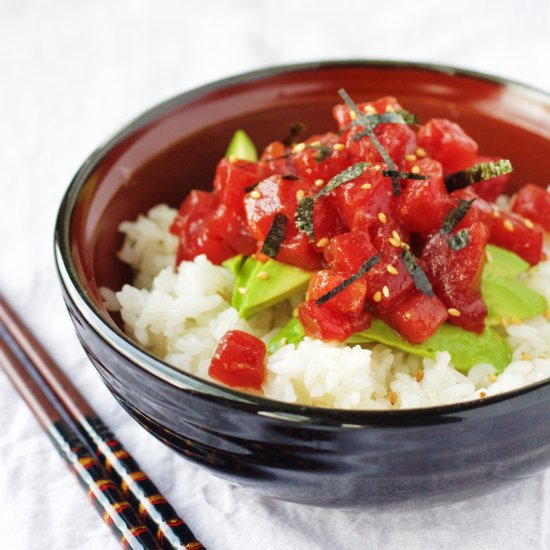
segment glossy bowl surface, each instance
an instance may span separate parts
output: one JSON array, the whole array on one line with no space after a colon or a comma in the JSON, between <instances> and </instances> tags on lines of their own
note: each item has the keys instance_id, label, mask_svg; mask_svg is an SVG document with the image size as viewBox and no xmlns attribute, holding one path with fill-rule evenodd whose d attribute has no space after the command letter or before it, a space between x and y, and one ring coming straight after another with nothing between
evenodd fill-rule
<instances>
[{"instance_id":1,"label":"glossy bowl surface","mask_svg":"<svg viewBox=\"0 0 550 550\"><path fill-rule=\"evenodd\" d=\"M450 68L395 62L345 61L272 68L234 77L177 96L144 113L88 157L70 185L60 208L56 231L55 256L66 303L82 344L104 381L121 405L144 427L187 458L230 481L288 501L342 508L391 507L435 504L480 494L542 471L550 462L550 385L547 381L501 396L463 404L405 411L355 412L290 405L237 392L178 371L137 346L121 331L120 320L110 316L100 300L99 287L117 289L131 280L131 272L115 258L123 240L117 226L162 201L176 207L192 188L206 188L235 128L243 128L261 149L276 137L285 136L291 123L302 120L312 134L332 128L331 107L338 102L337 90L343 86L357 101L392 94L409 110L424 120L432 116L453 118L478 141L482 152L512 158L515 168L510 190L527 181L550 182L550 137L550 96L520 84Z\"/></svg>"}]
</instances>

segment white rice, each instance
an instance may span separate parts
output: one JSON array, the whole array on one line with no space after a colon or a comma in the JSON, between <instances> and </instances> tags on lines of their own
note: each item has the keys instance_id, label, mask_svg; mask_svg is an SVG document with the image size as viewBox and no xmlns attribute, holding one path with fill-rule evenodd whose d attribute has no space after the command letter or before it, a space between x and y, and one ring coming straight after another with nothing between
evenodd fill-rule
<instances>
[{"instance_id":1,"label":"white rice","mask_svg":"<svg viewBox=\"0 0 550 550\"><path fill-rule=\"evenodd\" d=\"M367 349L305 338L297 347L288 344L267 358L267 376L261 389L266 397L287 402L345 409L390 409L423 407L467 401L512 390L550 377L550 324L544 316L537 316L519 325L510 325L505 329L513 352L511 364L497 377L495 366L479 363L465 375L455 370L448 352L437 353L435 359L419 358L379 344ZM102 294L109 308L120 310L127 332L141 345L179 369L207 378L210 359L220 339L228 330L239 329L252 333L267 342L289 319L293 307L302 300L302 295L243 321L229 304L235 278L225 268L211 264L203 255L193 261L181 263L177 271L173 268L179 241L167 231L177 211L160 204L134 222L124 222L119 229L127 236L119 258L134 268L136 275L134 286L126 285L115 295L105 288ZM544 261L525 275L525 283L550 300L550 261Z\"/></svg>"}]
</instances>

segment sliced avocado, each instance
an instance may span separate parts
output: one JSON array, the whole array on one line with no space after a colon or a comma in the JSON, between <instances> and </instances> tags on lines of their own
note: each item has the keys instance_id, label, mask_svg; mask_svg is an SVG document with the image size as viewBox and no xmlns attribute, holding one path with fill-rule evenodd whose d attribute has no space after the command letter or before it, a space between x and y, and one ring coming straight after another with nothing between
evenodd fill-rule
<instances>
[{"instance_id":1,"label":"sliced avocado","mask_svg":"<svg viewBox=\"0 0 550 550\"><path fill-rule=\"evenodd\" d=\"M235 133L232 138L226 152L226 157L235 157L238 159L253 162L257 162L258 158L256 147L250 138L243 130L239 129Z\"/></svg>"},{"instance_id":2,"label":"sliced avocado","mask_svg":"<svg viewBox=\"0 0 550 550\"><path fill-rule=\"evenodd\" d=\"M484 274L488 274L503 277L515 277L529 269L530 265L517 255L503 248L492 245L486 245L486 251L488 256L488 260L485 265L484 270Z\"/></svg>"},{"instance_id":3,"label":"sliced avocado","mask_svg":"<svg viewBox=\"0 0 550 550\"><path fill-rule=\"evenodd\" d=\"M267 350L270 354L274 353L286 344L294 344L295 346L301 342L305 335L303 326L297 318L293 318L267 343Z\"/></svg>"},{"instance_id":4,"label":"sliced avocado","mask_svg":"<svg viewBox=\"0 0 550 550\"><path fill-rule=\"evenodd\" d=\"M232 298L232 306L238 310L241 317L247 318L258 312L286 299L300 292L305 292L313 273L271 259L266 262L261 262L252 257L247 257L239 270Z\"/></svg>"},{"instance_id":5,"label":"sliced avocado","mask_svg":"<svg viewBox=\"0 0 550 550\"><path fill-rule=\"evenodd\" d=\"M483 298L488 309L488 315L485 322L489 325L496 325L501 323L502 318L516 318L522 320L544 312L548 307L547 300L541 295L531 289L516 278L503 277L489 274L484 271L482 281L482 292Z\"/></svg>"},{"instance_id":6,"label":"sliced avocado","mask_svg":"<svg viewBox=\"0 0 550 550\"><path fill-rule=\"evenodd\" d=\"M429 339L421 344L413 344L404 339L386 324L378 319L373 319L371 326L368 330L353 334L345 343L352 345L378 342L411 354L422 357L434 358L437 351L448 351L456 368L465 373L478 363L488 363L494 365L500 373L510 362L511 352L506 340L495 330L488 326L481 335L464 330L459 327L446 323ZM304 337L304 330L298 319L292 319L268 342L268 352L273 353L279 349L286 343L298 344Z\"/></svg>"},{"instance_id":7,"label":"sliced avocado","mask_svg":"<svg viewBox=\"0 0 550 550\"><path fill-rule=\"evenodd\" d=\"M445 322L432 337L421 344L413 344L405 340L383 322L378 320L373 320L371 327L366 331L354 334L350 338L346 343L353 344L359 344L372 341L382 343L387 345L418 356L427 357L435 357L436 352L445 350L450 353L453 363L458 370L466 372L478 363L489 363L495 366L500 373L510 362L511 352L506 340L495 330L487 326L482 334L478 334L464 330L458 327Z\"/></svg>"},{"instance_id":8,"label":"sliced avocado","mask_svg":"<svg viewBox=\"0 0 550 550\"><path fill-rule=\"evenodd\" d=\"M238 255L225 260L221 265L225 267L236 277L240 271L245 260L245 257L242 255Z\"/></svg>"}]
</instances>

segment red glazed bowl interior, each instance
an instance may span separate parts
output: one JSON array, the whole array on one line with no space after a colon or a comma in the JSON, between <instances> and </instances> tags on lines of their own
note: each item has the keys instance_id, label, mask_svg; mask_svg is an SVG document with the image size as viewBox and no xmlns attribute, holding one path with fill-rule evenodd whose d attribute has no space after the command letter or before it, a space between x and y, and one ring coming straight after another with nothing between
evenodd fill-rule
<instances>
[{"instance_id":1,"label":"red glazed bowl interior","mask_svg":"<svg viewBox=\"0 0 550 550\"><path fill-rule=\"evenodd\" d=\"M478 141L482 154L510 157L515 168L508 192L529 181L546 186L550 177L550 96L525 86L450 68L387 62L332 62L271 69L250 73L184 93L146 112L92 154L76 175L60 207L56 232L56 259L66 303L83 346L111 393L140 424L183 456L222 477L280 499L314 505L347 508L426 506L478 495L538 473L550 464L550 383L546 381L487 399L421 409L378 411L353 411L294 405L239 392L180 371L143 350L122 332L119 321L105 310L98 291L102 285L116 290L133 278L129 270L115 255L123 243L117 226L161 202L177 207L191 189L210 187L216 165L236 128L244 128L260 149L273 140L285 137L292 122L303 121L311 134L335 128L330 109L339 99L336 91L343 86L357 102L391 94L423 121L430 117L447 117L457 121Z\"/></svg>"},{"instance_id":2,"label":"red glazed bowl interior","mask_svg":"<svg viewBox=\"0 0 550 550\"><path fill-rule=\"evenodd\" d=\"M433 117L447 117L459 123L479 144L480 153L510 158L515 168L508 192L527 182L546 184L550 181L550 163L541 161L550 157L550 99L546 94L522 85L450 68L402 63L357 61L315 64L269 69L218 82L178 96L145 113L95 153L76 176L62 205L59 226L66 228L58 256L72 276L78 292L90 304L102 323L106 322L119 335L127 341L120 328L120 320L106 312L98 290L103 286L116 290L133 279L129 268L116 258L123 239L117 228L122 221L131 220L160 202L176 208L192 188L210 188L217 161L223 156L233 132L240 127L249 134L260 150L271 141L287 136L290 124L299 121L306 124L308 133L321 133L335 128L330 109L339 102L338 89L344 87L357 102L392 94L408 110L418 115L421 121ZM165 365L165 374L176 373L175 369ZM178 372L177 377L195 378Z\"/></svg>"}]
</instances>

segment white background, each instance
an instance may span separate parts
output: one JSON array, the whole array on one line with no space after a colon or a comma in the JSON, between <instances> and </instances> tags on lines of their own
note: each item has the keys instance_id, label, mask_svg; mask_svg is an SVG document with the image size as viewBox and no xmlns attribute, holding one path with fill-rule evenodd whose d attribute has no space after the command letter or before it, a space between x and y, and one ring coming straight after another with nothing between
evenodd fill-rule
<instances>
[{"instance_id":1,"label":"white background","mask_svg":"<svg viewBox=\"0 0 550 550\"><path fill-rule=\"evenodd\" d=\"M269 65L311 60L353 58L385 58L447 63L509 77L550 90L550 23L548 3L543 0L411 1L325 0L157 1L0 0L0 290L22 314L42 341L210 550L339 549L550 549L550 474L530 479L513 488L481 498L437 509L376 513L345 513L280 503L228 485L177 457L136 425L115 403L82 353L63 305L52 260L52 233L57 206L74 171L95 146L134 115L171 95L221 77ZM0 549L116 549L117 545L4 376L0 372Z\"/></svg>"}]
</instances>

